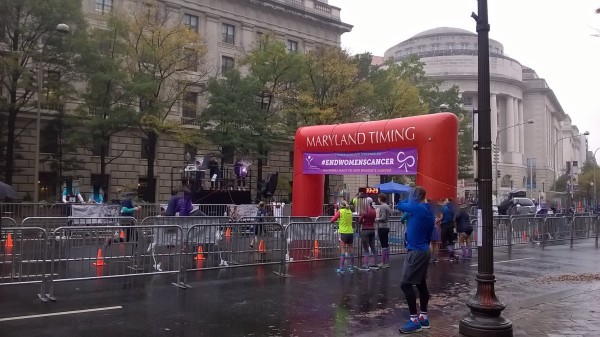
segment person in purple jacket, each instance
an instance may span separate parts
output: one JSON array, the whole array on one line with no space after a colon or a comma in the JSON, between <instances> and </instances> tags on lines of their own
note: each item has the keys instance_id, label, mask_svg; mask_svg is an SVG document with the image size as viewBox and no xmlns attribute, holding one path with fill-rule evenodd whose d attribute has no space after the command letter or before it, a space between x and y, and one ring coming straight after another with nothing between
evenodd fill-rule
<instances>
[{"instance_id":1,"label":"person in purple jacket","mask_svg":"<svg viewBox=\"0 0 600 337\"><path fill-rule=\"evenodd\" d=\"M183 189L183 197L180 197L177 201L176 213L179 213L179 216L189 216L191 213L193 209L191 194L191 192L189 188L185 187Z\"/></svg>"},{"instance_id":2,"label":"person in purple jacket","mask_svg":"<svg viewBox=\"0 0 600 337\"><path fill-rule=\"evenodd\" d=\"M405 258L402 272L401 289L403 290L410 312L410 320L400 328L400 332L404 334L414 333L430 327L429 320L427 314L427 307L430 296L426 282L427 273L430 255L429 247L434 226L435 218L433 211L426 199L426 192L423 187L417 186L413 191L412 196L407 201L398 203L397 208L402 211L409 214L407 222L406 236L407 242L407 252ZM420 305L420 314L417 309L416 296L413 285L417 287L419 295Z\"/></svg>"}]
</instances>

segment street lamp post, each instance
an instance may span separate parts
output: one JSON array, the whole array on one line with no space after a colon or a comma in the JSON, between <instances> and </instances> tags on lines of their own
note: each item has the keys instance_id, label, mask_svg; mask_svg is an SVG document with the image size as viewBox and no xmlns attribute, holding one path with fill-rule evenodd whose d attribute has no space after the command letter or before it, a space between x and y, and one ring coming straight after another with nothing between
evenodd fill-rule
<instances>
[{"instance_id":1,"label":"street lamp post","mask_svg":"<svg viewBox=\"0 0 600 337\"><path fill-rule=\"evenodd\" d=\"M499 160L498 156L499 152L499 147L498 142L500 134L504 131L521 125L530 124L534 124L534 119L530 119L525 122L506 127L497 131L495 142L495 149L494 147L495 154L494 159L495 167L494 171L495 170L494 174L496 175L495 185L496 197L498 201L499 188L498 187L498 175L497 177L498 169L498 164Z\"/></svg>"},{"instance_id":2,"label":"street lamp post","mask_svg":"<svg viewBox=\"0 0 600 337\"><path fill-rule=\"evenodd\" d=\"M565 136L567 137L560 138L556 141L553 147L553 164L552 162L554 172L553 173L553 183L552 187L555 191L556 189L556 185L555 187L556 181L556 176L557 172L556 167L556 151L558 143L563 140L566 139L572 138L574 136ZM582 135L587 136L590 134L587 130L583 133L578 135L580 136Z\"/></svg>"},{"instance_id":3,"label":"street lamp post","mask_svg":"<svg viewBox=\"0 0 600 337\"><path fill-rule=\"evenodd\" d=\"M593 207L593 212L596 212L597 206L597 194L596 171L597 166L596 157L596 153L600 148L598 148L594 151L593 156L594 160L593 173L593 189L594 187L593 194L593 198L594 202Z\"/></svg>"},{"instance_id":4,"label":"street lamp post","mask_svg":"<svg viewBox=\"0 0 600 337\"><path fill-rule=\"evenodd\" d=\"M494 276L493 253L492 172L491 130L490 85L489 40L490 26L488 20L488 11L487 0L478 0L478 14L473 13L472 17L477 21L478 45L478 99L479 103L478 114L478 141L477 148L478 174L477 181L479 188L479 197L478 222L482 230L478 243L478 272L476 276L477 290L476 295L467 301L470 312L460 320L459 331L462 335L470 337L481 336L488 336L501 337L513 335L512 323L500 315L505 306L495 295L494 285L496 281Z\"/></svg>"},{"instance_id":5,"label":"street lamp post","mask_svg":"<svg viewBox=\"0 0 600 337\"><path fill-rule=\"evenodd\" d=\"M41 126L41 103L43 79L43 73L41 65L37 68L37 83L36 126L35 130L36 134L35 159L34 164L34 202L39 202L39 178L40 148L41 138L40 140ZM68 25L62 23L57 25L54 32L49 36L52 37L55 33L65 34L69 33L70 29ZM47 42L46 42L42 48L41 54L43 55L45 50L47 46Z\"/></svg>"}]
</instances>

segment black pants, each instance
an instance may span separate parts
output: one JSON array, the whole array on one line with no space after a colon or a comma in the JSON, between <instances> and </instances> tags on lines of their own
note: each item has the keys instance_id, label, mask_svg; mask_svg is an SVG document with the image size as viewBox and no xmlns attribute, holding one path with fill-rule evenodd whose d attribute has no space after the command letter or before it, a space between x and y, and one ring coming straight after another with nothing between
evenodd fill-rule
<instances>
[{"instance_id":1,"label":"black pants","mask_svg":"<svg viewBox=\"0 0 600 337\"><path fill-rule=\"evenodd\" d=\"M418 313L416 302L416 295L412 284L408 283L401 283L401 289L403 290L409 309L410 315L417 315ZM428 290L425 278L416 286L419 293L420 307L420 312L427 312L428 302L430 298L430 294Z\"/></svg>"},{"instance_id":2,"label":"black pants","mask_svg":"<svg viewBox=\"0 0 600 337\"><path fill-rule=\"evenodd\" d=\"M442 247L454 246L454 227L452 223L448 223L450 224L442 224L441 229L441 235Z\"/></svg>"},{"instance_id":3,"label":"black pants","mask_svg":"<svg viewBox=\"0 0 600 337\"><path fill-rule=\"evenodd\" d=\"M375 238L375 231L373 230L364 230L360 233L361 237L361 241L363 249L363 254L366 255L369 253L369 249L370 247L370 252L374 255L376 255Z\"/></svg>"},{"instance_id":4,"label":"black pants","mask_svg":"<svg viewBox=\"0 0 600 337\"><path fill-rule=\"evenodd\" d=\"M389 246L389 235L390 229L388 228L379 228L378 231L378 236L380 241L381 247L382 248L388 248Z\"/></svg>"}]
</instances>

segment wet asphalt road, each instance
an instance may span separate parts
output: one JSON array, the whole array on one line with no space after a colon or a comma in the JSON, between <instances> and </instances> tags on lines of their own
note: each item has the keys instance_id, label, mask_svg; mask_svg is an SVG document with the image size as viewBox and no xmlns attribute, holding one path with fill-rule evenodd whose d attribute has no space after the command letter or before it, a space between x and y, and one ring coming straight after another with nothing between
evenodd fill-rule
<instances>
[{"instance_id":1,"label":"wet asphalt road","mask_svg":"<svg viewBox=\"0 0 600 337\"><path fill-rule=\"evenodd\" d=\"M38 285L0 286L0 336L84 336L88 337L147 336L319 336L379 335L373 332L402 323L408 315L399 282L403 256L393 256L391 269L338 275L333 272L335 262L290 263L289 278L280 278L273 273L275 267L265 266L196 272L189 275L191 289L184 290L172 286L175 275L161 275L123 279L82 281L57 283L55 293L58 299L55 303L41 303L35 296ZM557 243L543 250L538 246L526 245L514 247L510 255L505 247L496 249L495 254L498 297L508 304L506 316L516 315L520 303L533 300L543 301L544 297L578 287L572 283L543 283L543 276L600 271L599 251L593 247L593 241L580 241L573 248ZM443 261L430 267L428 281L433 296L429 310L432 317L444 317L444 324L451 324L466 312L465 301L475 290L476 259L457 263ZM63 315L4 320L21 316L63 313L68 311L78 311ZM80 312L89 309L101 311Z\"/></svg>"}]
</instances>

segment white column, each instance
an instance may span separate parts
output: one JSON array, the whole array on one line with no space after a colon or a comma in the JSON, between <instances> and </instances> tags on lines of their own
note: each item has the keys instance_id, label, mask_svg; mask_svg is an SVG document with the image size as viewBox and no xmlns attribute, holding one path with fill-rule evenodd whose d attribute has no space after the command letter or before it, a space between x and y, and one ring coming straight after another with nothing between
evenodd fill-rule
<instances>
[{"instance_id":1,"label":"white column","mask_svg":"<svg viewBox=\"0 0 600 337\"><path fill-rule=\"evenodd\" d=\"M510 128L505 131L504 130L505 135L504 136L506 140L506 152L515 152L515 145L514 128L509 127L515 125L514 101L512 97L506 97L506 123L505 128Z\"/></svg>"},{"instance_id":2,"label":"white column","mask_svg":"<svg viewBox=\"0 0 600 337\"><path fill-rule=\"evenodd\" d=\"M520 135L519 140L520 138L520 147L519 152L523 153L524 155L525 151L525 134L524 136L525 125L523 124L519 126ZM523 102L522 100L518 100L518 107L519 123L524 123L524 117Z\"/></svg>"},{"instance_id":3,"label":"white column","mask_svg":"<svg viewBox=\"0 0 600 337\"><path fill-rule=\"evenodd\" d=\"M513 128L513 131L515 139L515 145L514 152L520 152L520 145L522 141L521 136L520 130L520 126ZM523 121L519 118L518 105L518 98L513 98L513 104L514 118L515 124L521 123Z\"/></svg>"},{"instance_id":4,"label":"white column","mask_svg":"<svg viewBox=\"0 0 600 337\"><path fill-rule=\"evenodd\" d=\"M497 103L497 97L495 94L491 94L490 104L491 112L490 116L491 120L491 132L492 144L495 145L496 143L497 129L498 131L497 122L498 118Z\"/></svg>"}]
</instances>

